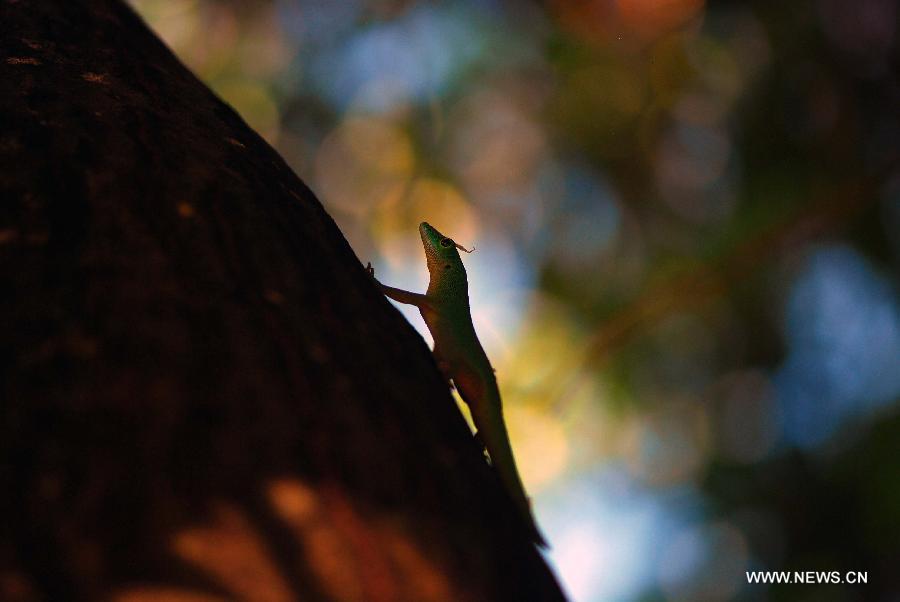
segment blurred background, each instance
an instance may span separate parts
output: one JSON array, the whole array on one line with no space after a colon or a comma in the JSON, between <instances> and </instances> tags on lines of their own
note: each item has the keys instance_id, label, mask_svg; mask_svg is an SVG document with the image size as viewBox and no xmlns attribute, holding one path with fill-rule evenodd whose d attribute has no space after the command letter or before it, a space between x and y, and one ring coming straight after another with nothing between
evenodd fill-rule
<instances>
[{"instance_id":1,"label":"blurred background","mask_svg":"<svg viewBox=\"0 0 900 602\"><path fill-rule=\"evenodd\" d=\"M519 466L552 547L548 557L573 600L900 600L900 310L897 285L900 272L900 86L898 80L898 5L891 0L756 2L684 0L405 1L399 0L240 0L133 0L132 4L189 66L274 146L324 203L363 262L371 260L382 283L423 291L428 279L416 226L423 219L476 252L465 257L477 330L496 368ZM773 586L747 584L745 570L868 571L869 585ZM418 313L400 308L430 342Z\"/></svg>"}]
</instances>

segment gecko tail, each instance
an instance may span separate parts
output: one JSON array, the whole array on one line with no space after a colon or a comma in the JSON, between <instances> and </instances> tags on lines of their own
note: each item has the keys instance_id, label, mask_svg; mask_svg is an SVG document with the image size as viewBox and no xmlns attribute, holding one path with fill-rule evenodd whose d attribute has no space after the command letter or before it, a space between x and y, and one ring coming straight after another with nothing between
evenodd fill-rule
<instances>
[{"instance_id":1,"label":"gecko tail","mask_svg":"<svg viewBox=\"0 0 900 602\"><path fill-rule=\"evenodd\" d=\"M516 496L504 486L503 490L509 498L513 505L517 510L520 525L530 541L543 551L549 551L551 547L538 525L533 511L531 498L522 492L521 497Z\"/></svg>"},{"instance_id":2,"label":"gecko tail","mask_svg":"<svg viewBox=\"0 0 900 602\"><path fill-rule=\"evenodd\" d=\"M532 536L532 541L541 551L548 552L550 551L551 547L543 535L535 525L535 530Z\"/></svg>"},{"instance_id":3,"label":"gecko tail","mask_svg":"<svg viewBox=\"0 0 900 602\"><path fill-rule=\"evenodd\" d=\"M550 546L537 524L533 512L531 498L527 498L528 506L528 514L526 518L528 524L528 528L531 540L537 546L543 551L550 551Z\"/></svg>"}]
</instances>

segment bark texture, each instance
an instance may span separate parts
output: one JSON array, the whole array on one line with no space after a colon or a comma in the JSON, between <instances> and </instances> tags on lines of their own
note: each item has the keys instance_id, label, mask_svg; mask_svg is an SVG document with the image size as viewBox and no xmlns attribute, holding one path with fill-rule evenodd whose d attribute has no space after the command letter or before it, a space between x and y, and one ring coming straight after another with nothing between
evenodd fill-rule
<instances>
[{"instance_id":1,"label":"bark texture","mask_svg":"<svg viewBox=\"0 0 900 602\"><path fill-rule=\"evenodd\" d=\"M269 146L189 72L125 5L113 0L50 2L0 0L0 395L0 598L7 600L466 600L555 600L563 597L469 433L423 341L378 292L322 205Z\"/></svg>"}]
</instances>

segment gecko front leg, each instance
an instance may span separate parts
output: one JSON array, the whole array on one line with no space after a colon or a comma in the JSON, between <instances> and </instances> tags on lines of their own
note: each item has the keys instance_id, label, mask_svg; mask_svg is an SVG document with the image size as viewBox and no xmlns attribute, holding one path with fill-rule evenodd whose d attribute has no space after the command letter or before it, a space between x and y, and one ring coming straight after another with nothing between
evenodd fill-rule
<instances>
[{"instance_id":1,"label":"gecko front leg","mask_svg":"<svg viewBox=\"0 0 900 602\"><path fill-rule=\"evenodd\" d=\"M424 307L430 307L431 303L427 296L419 293L416 293L388 286L383 284L375 278L374 269L371 263L367 263L366 271L373 279L385 295L398 302L415 306L421 310Z\"/></svg>"}]
</instances>

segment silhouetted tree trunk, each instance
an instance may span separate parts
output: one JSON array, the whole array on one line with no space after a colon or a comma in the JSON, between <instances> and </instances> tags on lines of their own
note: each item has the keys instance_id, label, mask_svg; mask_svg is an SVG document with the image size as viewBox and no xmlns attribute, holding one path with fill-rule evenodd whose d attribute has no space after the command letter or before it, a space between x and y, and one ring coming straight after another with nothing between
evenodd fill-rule
<instances>
[{"instance_id":1,"label":"silhouetted tree trunk","mask_svg":"<svg viewBox=\"0 0 900 602\"><path fill-rule=\"evenodd\" d=\"M0 598L7 600L295 600L522 600L562 598L556 582L527 537L454 405L423 341L379 293L320 203L270 147L184 67L127 7L114 0L47 2L4 0L0 3L0 322L2 414L0 437Z\"/></svg>"}]
</instances>

